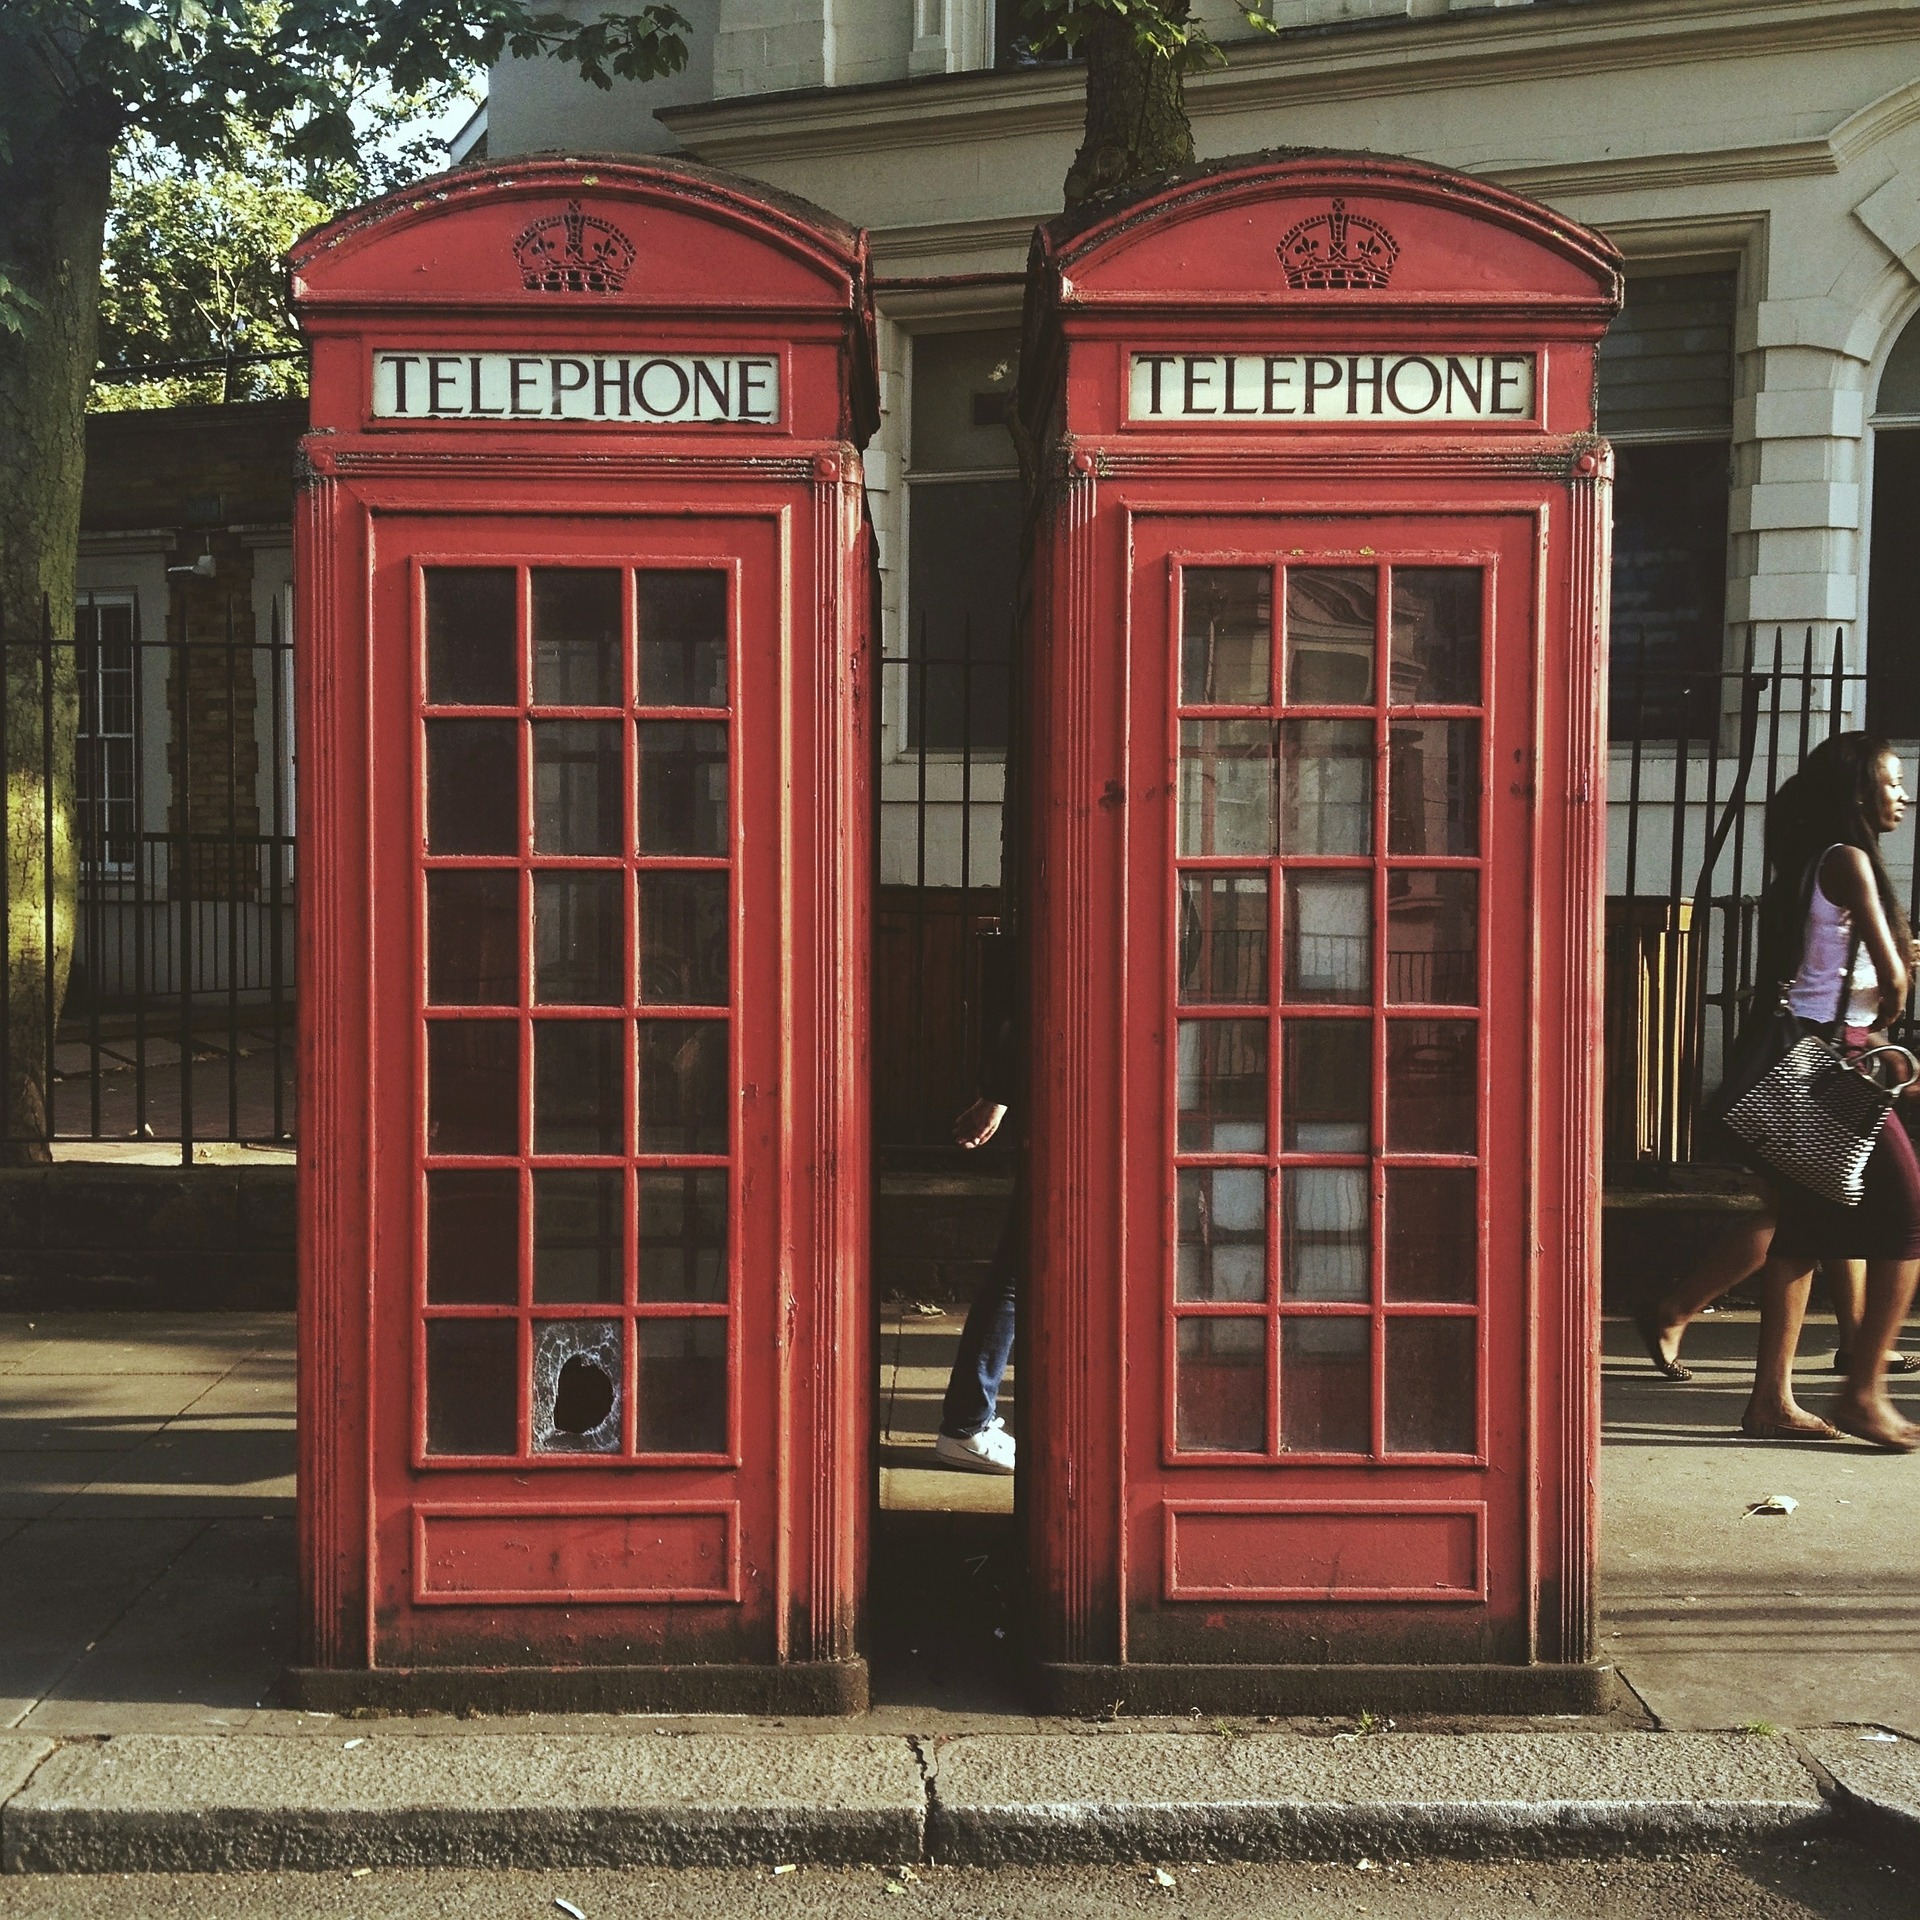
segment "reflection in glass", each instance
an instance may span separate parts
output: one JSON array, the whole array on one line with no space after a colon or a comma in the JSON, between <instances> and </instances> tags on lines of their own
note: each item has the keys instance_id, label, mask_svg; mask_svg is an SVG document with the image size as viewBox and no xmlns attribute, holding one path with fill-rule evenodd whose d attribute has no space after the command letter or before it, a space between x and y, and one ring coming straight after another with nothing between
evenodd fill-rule
<instances>
[{"instance_id":1,"label":"reflection in glass","mask_svg":"<svg viewBox=\"0 0 1920 1920\"><path fill-rule=\"evenodd\" d=\"M1229 1019L1177 1022L1177 1141L1180 1152L1257 1152L1266 1149L1268 1028L1264 1020Z\"/></svg>"},{"instance_id":2,"label":"reflection in glass","mask_svg":"<svg viewBox=\"0 0 1920 1920\"><path fill-rule=\"evenodd\" d=\"M726 574L716 571L662 571L641 571L638 576L640 703L655 706L724 707L727 701L726 666Z\"/></svg>"},{"instance_id":3,"label":"reflection in glass","mask_svg":"<svg viewBox=\"0 0 1920 1920\"><path fill-rule=\"evenodd\" d=\"M1278 817L1279 851L1296 854L1364 855L1372 851L1373 725L1365 720L1283 721L1279 734L1280 769Z\"/></svg>"},{"instance_id":4,"label":"reflection in glass","mask_svg":"<svg viewBox=\"0 0 1920 1920\"><path fill-rule=\"evenodd\" d=\"M431 719L426 722L428 851L434 854L513 854L519 851L518 765L516 749L517 721Z\"/></svg>"},{"instance_id":5,"label":"reflection in glass","mask_svg":"<svg viewBox=\"0 0 1920 1920\"><path fill-rule=\"evenodd\" d=\"M1266 1447L1266 1328L1263 1320L1239 1317L1182 1318L1178 1323L1176 1358L1175 1446L1186 1451L1264 1452Z\"/></svg>"},{"instance_id":6,"label":"reflection in glass","mask_svg":"<svg viewBox=\"0 0 1920 1920\"><path fill-rule=\"evenodd\" d=\"M429 1002L444 1005L517 1005L519 1000L519 889L515 870L440 870L427 874Z\"/></svg>"},{"instance_id":7,"label":"reflection in glass","mask_svg":"<svg viewBox=\"0 0 1920 1920\"><path fill-rule=\"evenodd\" d=\"M1269 855L1273 850L1273 725L1268 721L1182 721L1178 778L1179 852L1184 855L1224 854Z\"/></svg>"},{"instance_id":8,"label":"reflection in glass","mask_svg":"<svg viewBox=\"0 0 1920 1920\"><path fill-rule=\"evenodd\" d=\"M640 995L645 1003L674 1005L724 1005L728 999L728 877L724 871L644 871L640 878Z\"/></svg>"},{"instance_id":9,"label":"reflection in glass","mask_svg":"<svg viewBox=\"0 0 1920 1920\"><path fill-rule=\"evenodd\" d=\"M1480 779L1479 750L1480 723L1472 720L1424 721L1395 720L1390 726L1389 850L1396 854L1471 856L1479 852Z\"/></svg>"},{"instance_id":10,"label":"reflection in glass","mask_svg":"<svg viewBox=\"0 0 1920 1920\"><path fill-rule=\"evenodd\" d=\"M639 724L640 852L648 854L723 856L727 853L727 730L724 725L681 721L647 721Z\"/></svg>"},{"instance_id":11,"label":"reflection in glass","mask_svg":"<svg viewBox=\"0 0 1920 1920\"><path fill-rule=\"evenodd\" d=\"M1477 1320L1471 1317L1391 1317L1386 1323L1386 1441L1389 1451L1468 1454L1475 1452L1477 1373Z\"/></svg>"},{"instance_id":12,"label":"reflection in glass","mask_svg":"<svg viewBox=\"0 0 1920 1920\"><path fill-rule=\"evenodd\" d=\"M427 1452L438 1455L495 1455L516 1453L518 1404L517 1323L511 1319L430 1320L426 1326Z\"/></svg>"},{"instance_id":13,"label":"reflection in glass","mask_svg":"<svg viewBox=\"0 0 1920 1920\"><path fill-rule=\"evenodd\" d=\"M547 1004L616 1005L622 1002L623 951L622 875L614 871L575 870L535 873L535 1000Z\"/></svg>"},{"instance_id":14,"label":"reflection in glass","mask_svg":"<svg viewBox=\"0 0 1920 1920\"><path fill-rule=\"evenodd\" d=\"M533 1299L538 1302L616 1302L621 1299L624 1258L624 1178L618 1169L536 1169L533 1175L534 1219Z\"/></svg>"},{"instance_id":15,"label":"reflection in glass","mask_svg":"<svg viewBox=\"0 0 1920 1920\"><path fill-rule=\"evenodd\" d=\"M434 1169L427 1172L427 1300L433 1304L511 1304L518 1298L520 1184L514 1168L494 1169Z\"/></svg>"},{"instance_id":16,"label":"reflection in glass","mask_svg":"<svg viewBox=\"0 0 1920 1920\"><path fill-rule=\"evenodd\" d=\"M727 1436L727 1391L726 1320L719 1318L646 1319L635 1324L639 1357L638 1450L647 1453L716 1453L725 1451Z\"/></svg>"},{"instance_id":17,"label":"reflection in glass","mask_svg":"<svg viewBox=\"0 0 1920 1920\"><path fill-rule=\"evenodd\" d=\"M1252 1302L1266 1299L1266 1175L1260 1168L1182 1168L1178 1172L1176 1293L1179 1300Z\"/></svg>"},{"instance_id":18,"label":"reflection in glass","mask_svg":"<svg viewBox=\"0 0 1920 1920\"><path fill-rule=\"evenodd\" d=\"M1477 927L1478 873L1471 869L1423 870L1395 869L1389 874L1387 999L1390 1003L1472 1005L1478 998Z\"/></svg>"},{"instance_id":19,"label":"reflection in glass","mask_svg":"<svg viewBox=\"0 0 1920 1920\"><path fill-rule=\"evenodd\" d=\"M1391 1301L1471 1303L1477 1299L1477 1238L1475 1212L1475 1171L1471 1168L1399 1168L1391 1168L1386 1175L1386 1297Z\"/></svg>"},{"instance_id":20,"label":"reflection in glass","mask_svg":"<svg viewBox=\"0 0 1920 1920\"><path fill-rule=\"evenodd\" d=\"M614 1154L624 1151L622 1045L627 1029L624 1023L598 1020L547 1020L534 1026L535 1089L534 1152L546 1153Z\"/></svg>"},{"instance_id":21,"label":"reflection in glass","mask_svg":"<svg viewBox=\"0 0 1920 1920\"><path fill-rule=\"evenodd\" d=\"M1181 701L1187 705L1267 705L1270 695L1272 569L1264 568L1186 568L1181 575L1182 624Z\"/></svg>"},{"instance_id":22,"label":"reflection in glass","mask_svg":"<svg viewBox=\"0 0 1920 1920\"><path fill-rule=\"evenodd\" d=\"M617 855L623 851L622 807L621 727L617 721L567 721L538 721L533 726L535 814L534 843L536 852L566 855Z\"/></svg>"},{"instance_id":23,"label":"reflection in glass","mask_svg":"<svg viewBox=\"0 0 1920 1920\"><path fill-rule=\"evenodd\" d=\"M511 568L429 568L424 571L429 703L443 705L517 705L515 571Z\"/></svg>"},{"instance_id":24,"label":"reflection in glass","mask_svg":"<svg viewBox=\"0 0 1920 1920\"><path fill-rule=\"evenodd\" d=\"M1371 1029L1365 1020L1290 1020L1284 1029L1283 1144L1287 1150L1316 1153L1364 1153L1369 1145L1371 1090Z\"/></svg>"},{"instance_id":25,"label":"reflection in glass","mask_svg":"<svg viewBox=\"0 0 1920 1920\"><path fill-rule=\"evenodd\" d=\"M428 1025L428 1151L435 1154L507 1155L516 1152L519 1144L519 1031L516 1021L463 1019L456 1021L434 1021Z\"/></svg>"},{"instance_id":26,"label":"reflection in glass","mask_svg":"<svg viewBox=\"0 0 1920 1920\"><path fill-rule=\"evenodd\" d=\"M1288 1299L1353 1302L1370 1299L1367 1170L1360 1167L1290 1167L1285 1169L1282 1232L1284 1292Z\"/></svg>"},{"instance_id":27,"label":"reflection in glass","mask_svg":"<svg viewBox=\"0 0 1920 1920\"><path fill-rule=\"evenodd\" d=\"M546 705L615 706L622 704L621 637L621 578L617 569L534 569L531 579L535 703Z\"/></svg>"},{"instance_id":28,"label":"reflection in glass","mask_svg":"<svg viewBox=\"0 0 1920 1920\"><path fill-rule=\"evenodd\" d=\"M1295 704L1370 704L1373 699L1378 590L1376 569L1289 567L1286 578L1287 698Z\"/></svg>"},{"instance_id":29,"label":"reflection in glass","mask_svg":"<svg viewBox=\"0 0 1920 1920\"><path fill-rule=\"evenodd\" d=\"M1477 1151L1476 1097L1476 1025L1462 1021L1397 1020L1388 1023L1387 1145L1390 1150L1468 1155Z\"/></svg>"},{"instance_id":30,"label":"reflection in glass","mask_svg":"<svg viewBox=\"0 0 1920 1920\"><path fill-rule=\"evenodd\" d=\"M1369 1451L1371 1443L1371 1321L1363 1316L1290 1317L1283 1322L1280 1404L1283 1447L1294 1452L1355 1454Z\"/></svg>"},{"instance_id":31,"label":"reflection in glass","mask_svg":"<svg viewBox=\"0 0 1920 1920\"><path fill-rule=\"evenodd\" d=\"M641 1169L638 1175L639 1243L639 1296L642 1301L725 1302L728 1292L727 1249L727 1172L720 1168L692 1169Z\"/></svg>"},{"instance_id":32,"label":"reflection in glass","mask_svg":"<svg viewBox=\"0 0 1920 1920\"><path fill-rule=\"evenodd\" d=\"M1370 874L1306 870L1288 874L1284 949L1286 957L1285 998L1294 1003L1364 1003L1370 998L1373 885Z\"/></svg>"},{"instance_id":33,"label":"reflection in glass","mask_svg":"<svg viewBox=\"0 0 1920 1920\"><path fill-rule=\"evenodd\" d=\"M1265 874L1189 872L1180 875L1181 899L1179 970L1179 998L1186 1003L1261 1004L1268 995L1268 883Z\"/></svg>"},{"instance_id":34,"label":"reflection in glass","mask_svg":"<svg viewBox=\"0 0 1920 1920\"><path fill-rule=\"evenodd\" d=\"M1449 567L1445 568L1398 568L1393 573L1391 703L1397 705L1436 704L1480 704L1482 575L1478 568Z\"/></svg>"},{"instance_id":35,"label":"reflection in glass","mask_svg":"<svg viewBox=\"0 0 1920 1920\"><path fill-rule=\"evenodd\" d=\"M726 1022L699 1020L648 1020L640 1023L639 1059L640 1151L724 1154L729 1148L728 1127L730 1109Z\"/></svg>"}]
</instances>

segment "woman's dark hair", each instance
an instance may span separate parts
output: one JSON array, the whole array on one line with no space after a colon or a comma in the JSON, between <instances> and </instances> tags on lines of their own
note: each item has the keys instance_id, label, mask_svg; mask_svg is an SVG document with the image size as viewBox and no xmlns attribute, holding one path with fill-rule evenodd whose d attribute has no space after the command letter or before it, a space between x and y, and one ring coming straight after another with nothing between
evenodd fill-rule
<instances>
[{"instance_id":1,"label":"woman's dark hair","mask_svg":"<svg viewBox=\"0 0 1920 1920\"><path fill-rule=\"evenodd\" d=\"M1780 786L1767 807L1765 841L1768 876L1760 910L1760 942L1763 978L1785 979L1797 971L1802 953L1809 864L1833 844L1858 847L1868 859L1884 911L1893 927L1902 925L1905 919L1880 851L1876 785L1880 763L1892 750L1886 739L1860 730L1834 734L1810 751L1801 769Z\"/></svg>"}]
</instances>

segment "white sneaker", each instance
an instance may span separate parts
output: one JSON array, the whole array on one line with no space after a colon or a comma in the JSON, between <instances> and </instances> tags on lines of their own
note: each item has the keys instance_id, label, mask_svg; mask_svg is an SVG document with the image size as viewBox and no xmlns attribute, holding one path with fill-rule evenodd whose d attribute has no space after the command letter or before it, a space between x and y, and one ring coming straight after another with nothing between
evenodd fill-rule
<instances>
[{"instance_id":1,"label":"white sneaker","mask_svg":"<svg viewBox=\"0 0 1920 1920\"><path fill-rule=\"evenodd\" d=\"M946 1464L963 1470L1005 1476L1014 1475L1016 1442L1005 1430L1003 1421L997 1417L987 1428L971 1436L955 1437L942 1432L937 1435L935 1446L936 1457Z\"/></svg>"}]
</instances>

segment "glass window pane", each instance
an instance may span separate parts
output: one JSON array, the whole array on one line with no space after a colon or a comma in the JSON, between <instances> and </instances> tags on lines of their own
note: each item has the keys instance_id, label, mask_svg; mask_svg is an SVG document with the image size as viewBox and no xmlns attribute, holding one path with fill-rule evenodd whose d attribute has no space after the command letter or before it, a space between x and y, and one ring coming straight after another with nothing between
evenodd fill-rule
<instances>
[{"instance_id":1,"label":"glass window pane","mask_svg":"<svg viewBox=\"0 0 1920 1920\"><path fill-rule=\"evenodd\" d=\"M1284 1293L1288 1299L1354 1302L1369 1300L1368 1174L1365 1168L1293 1167L1285 1169L1282 1220Z\"/></svg>"},{"instance_id":2,"label":"glass window pane","mask_svg":"<svg viewBox=\"0 0 1920 1920\"><path fill-rule=\"evenodd\" d=\"M1472 1168L1392 1168L1386 1175L1386 1297L1392 1301L1473 1303L1477 1298L1476 1174Z\"/></svg>"},{"instance_id":3,"label":"glass window pane","mask_svg":"<svg viewBox=\"0 0 1920 1920\"><path fill-rule=\"evenodd\" d=\"M518 722L502 720L442 720L426 721L428 849L433 854L513 854L519 851L519 782L517 746Z\"/></svg>"},{"instance_id":4,"label":"glass window pane","mask_svg":"<svg viewBox=\"0 0 1920 1920\"><path fill-rule=\"evenodd\" d=\"M1270 698L1272 635L1272 569L1262 568L1187 568L1181 574L1182 629L1181 702L1187 705L1266 705Z\"/></svg>"},{"instance_id":5,"label":"glass window pane","mask_svg":"<svg viewBox=\"0 0 1920 1920\"><path fill-rule=\"evenodd\" d=\"M1179 1021L1177 1028L1178 1150L1192 1152L1257 1152L1266 1149L1268 1028L1264 1020Z\"/></svg>"},{"instance_id":6,"label":"glass window pane","mask_svg":"<svg viewBox=\"0 0 1920 1920\"><path fill-rule=\"evenodd\" d=\"M1476 1450L1477 1320L1471 1317L1394 1317L1386 1323L1386 1441L1390 1451L1471 1454Z\"/></svg>"},{"instance_id":7,"label":"glass window pane","mask_svg":"<svg viewBox=\"0 0 1920 1920\"><path fill-rule=\"evenodd\" d=\"M1280 1403L1283 1448L1295 1452L1360 1454L1371 1450L1371 1320L1355 1316L1290 1317L1283 1322Z\"/></svg>"},{"instance_id":8,"label":"glass window pane","mask_svg":"<svg viewBox=\"0 0 1920 1920\"><path fill-rule=\"evenodd\" d=\"M517 1005L519 1001L520 922L518 873L511 870L434 871L427 876L429 999L434 1004Z\"/></svg>"},{"instance_id":9,"label":"glass window pane","mask_svg":"<svg viewBox=\"0 0 1920 1920\"><path fill-rule=\"evenodd\" d=\"M1388 1026L1387 1146L1390 1150L1467 1155L1477 1151L1476 1026L1465 1021L1391 1021Z\"/></svg>"},{"instance_id":10,"label":"glass window pane","mask_svg":"<svg viewBox=\"0 0 1920 1920\"><path fill-rule=\"evenodd\" d=\"M728 809L727 728L718 724L676 721L652 721L639 723L640 849L641 853L722 857L727 853Z\"/></svg>"},{"instance_id":11,"label":"glass window pane","mask_svg":"<svg viewBox=\"0 0 1920 1920\"><path fill-rule=\"evenodd\" d=\"M1260 1301L1266 1299L1266 1174L1259 1168L1184 1169L1178 1173L1176 1294L1181 1301Z\"/></svg>"},{"instance_id":12,"label":"glass window pane","mask_svg":"<svg viewBox=\"0 0 1920 1920\"><path fill-rule=\"evenodd\" d=\"M614 1154L624 1151L622 1051L627 1027L620 1022L571 1020L538 1022L534 1029L535 1085L534 1151L544 1153Z\"/></svg>"},{"instance_id":13,"label":"glass window pane","mask_svg":"<svg viewBox=\"0 0 1920 1920\"><path fill-rule=\"evenodd\" d=\"M1365 1003L1371 998L1371 940L1374 886L1370 874L1305 871L1287 875L1285 998L1294 1003Z\"/></svg>"},{"instance_id":14,"label":"glass window pane","mask_svg":"<svg viewBox=\"0 0 1920 1920\"><path fill-rule=\"evenodd\" d=\"M728 1295L727 1244L727 1173L716 1169L642 1169L639 1173L639 1297L643 1301L724 1302Z\"/></svg>"},{"instance_id":15,"label":"glass window pane","mask_svg":"<svg viewBox=\"0 0 1920 1920\"><path fill-rule=\"evenodd\" d=\"M1266 1326L1263 1320L1237 1317L1182 1318L1177 1324L1175 1446L1188 1451L1265 1452L1267 1444Z\"/></svg>"},{"instance_id":16,"label":"glass window pane","mask_svg":"<svg viewBox=\"0 0 1920 1920\"><path fill-rule=\"evenodd\" d=\"M624 877L616 871L576 871L541 872L534 875L535 949L535 999L546 1004L618 1005L624 1001Z\"/></svg>"},{"instance_id":17,"label":"glass window pane","mask_svg":"<svg viewBox=\"0 0 1920 1920\"><path fill-rule=\"evenodd\" d=\"M519 699L516 653L516 576L513 568L429 568L424 574L428 665L428 698L431 703L453 705L518 705Z\"/></svg>"},{"instance_id":18,"label":"glass window pane","mask_svg":"<svg viewBox=\"0 0 1920 1920\"><path fill-rule=\"evenodd\" d=\"M1372 1090L1370 1026L1362 1020L1289 1020L1284 1034L1283 1145L1290 1151L1334 1154L1365 1153L1369 1143Z\"/></svg>"},{"instance_id":19,"label":"glass window pane","mask_svg":"<svg viewBox=\"0 0 1920 1920\"><path fill-rule=\"evenodd\" d=\"M518 1299L520 1186L517 1170L507 1169L436 1169L427 1173L427 1300L434 1304L511 1304Z\"/></svg>"},{"instance_id":20,"label":"glass window pane","mask_svg":"<svg viewBox=\"0 0 1920 1920\"><path fill-rule=\"evenodd\" d=\"M640 1151L725 1154L729 1148L730 1083L725 1022L648 1020L640 1023Z\"/></svg>"},{"instance_id":21,"label":"glass window pane","mask_svg":"<svg viewBox=\"0 0 1920 1920\"><path fill-rule=\"evenodd\" d=\"M1392 661L1390 701L1397 705L1434 704L1478 705L1481 699L1482 575L1478 568L1396 568L1392 586Z\"/></svg>"},{"instance_id":22,"label":"glass window pane","mask_svg":"<svg viewBox=\"0 0 1920 1920\"><path fill-rule=\"evenodd\" d=\"M431 1320L426 1327L427 1452L438 1455L496 1455L516 1453L518 1397L517 1322L511 1319Z\"/></svg>"},{"instance_id":23,"label":"glass window pane","mask_svg":"<svg viewBox=\"0 0 1920 1920\"><path fill-rule=\"evenodd\" d=\"M725 872L651 871L640 876L640 999L653 1004L725 1005L729 997L728 948L728 877Z\"/></svg>"},{"instance_id":24,"label":"glass window pane","mask_svg":"<svg viewBox=\"0 0 1920 1920\"><path fill-rule=\"evenodd\" d=\"M1180 876L1181 902L1179 998L1188 1003L1264 1004L1268 994L1268 883L1265 874L1184 873Z\"/></svg>"},{"instance_id":25,"label":"glass window pane","mask_svg":"<svg viewBox=\"0 0 1920 1920\"><path fill-rule=\"evenodd\" d=\"M550 705L615 706L622 704L621 574L616 569L534 569L531 584L535 702Z\"/></svg>"},{"instance_id":26,"label":"glass window pane","mask_svg":"<svg viewBox=\"0 0 1920 1920\"><path fill-rule=\"evenodd\" d=\"M641 571L637 578L641 704L661 706L724 707L727 702L727 575L717 571Z\"/></svg>"},{"instance_id":27,"label":"glass window pane","mask_svg":"<svg viewBox=\"0 0 1920 1920\"><path fill-rule=\"evenodd\" d=\"M1478 854L1481 783L1479 761L1479 721L1394 721L1390 730L1389 845L1391 853L1466 856Z\"/></svg>"},{"instance_id":28,"label":"glass window pane","mask_svg":"<svg viewBox=\"0 0 1920 1920\"><path fill-rule=\"evenodd\" d=\"M1388 967L1387 998L1390 1003L1472 1005L1478 998L1477 931L1478 873L1460 869L1428 871L1395 869L1388 878Z\"/></svg>"},{"instance_id":29,"label":"glass window pane","mask_svg":"<svg viewBox=\"0 0 1920 1920\"><path fill-rule=\"evenodd\" d=\"M712 1317L693 1319L648 1319L635 1324L639 1358L638 1450L644 1453L718 1453L726 1450L728 1418L726 1320Z\"/></svg>"},{"instance_id":30,"label":"glass window pane","mask_svg":"<svg viewBox=\"0 0 1920 1920\"><path fill-rule=\"evenodd\" d=\"M1273 850L1273 725L1264 721L1183 721L1180 728L1179 799L1179 852L1184 855L1269 855Z\"/></svg>"},{"instance_id":31,"label":"glass window pane","mask_svg":"<svg viewBox=\"0 0 1920 1920\"><path fill-rule=\"evenodd\" d=\"M613 1453L620 1449L621 1385L624 1371L620 1322L576 1319L535 1323L531 1406L532 1452Z\"/></svg>"},{"instance_id":32,"label":"glass window pane","mask_svg":"<svg viewBox=\"0 0 1920 1920\"><path fill-rule=\"evenodd\" d=\"M1296 854L1364 855L1372 851L1372 811L1374 740L1372 723L1360 720L1282 722L1279 732L1280 769L1278 835L1280 852Z\"/></svg>"},{"instance_id":33,"label":"glass window pane","mask_svg":"<svg viewBox=\"0 0 1920 1920\"><path fill-rule=\"evenodd\" d=\"M1376 569L1292 567L1287 570L1286 609L1287 695L1289 702L1321 704L1369 704L1373 699L1378 590Z\"/></svg>"},{"instance_id":34,"label":"glass window pane","mask_svg":"<svg viewBox=\"0 0 1920 1920\"><path fill-rule=\"evenodd\" d=\"M579 1170L539 1169L532 1175L535 1218L533 1297L538 1302L619 1302L623 1295L624 1245L624 1177L618 1169Z\"/></svg>"},{"instance_id":35,"label":"glass window pane","mask_svg":"<svg viewBox=\"0 0 1920 1920\"><path fill-rule=\"evenodd\" d=\"M618 855L624 850L621 730L619 722L547 721L534 724L535 848L537 852L573 855Z\"/></svg>"},{"instance_id":36,"label":"glass window pane","mask_svg":"<svg viewBox=\"0 0 1920 1920\"><path fill-rule=\"evenodd\" d=\"M509 1155L519 1146L519 1029L513 1020L435 1021L428 1026L428 1151L435 1154Z\"/></svg>"}]
</instances>

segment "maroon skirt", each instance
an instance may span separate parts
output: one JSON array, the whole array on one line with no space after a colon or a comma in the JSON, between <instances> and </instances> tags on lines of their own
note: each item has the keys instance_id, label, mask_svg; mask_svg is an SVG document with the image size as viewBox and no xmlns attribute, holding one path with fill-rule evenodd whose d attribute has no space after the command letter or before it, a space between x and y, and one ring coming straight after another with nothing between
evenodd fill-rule
<instances>
[{"instance_id":1,"label":"maroon skirt","mask_svg":"<svg viewBox=\"0 0 1920 1920\"><path fill-rule=\"evenodd\" d=\"M1920 1160L1901 1117L1909 1102L1897 1102L1881 1129L1866 1167L1864 1197L1857 1207L1840 1206L1790 1181L1778 1181L1780 1204L1772 1251L1804 1259L1920 1259ZM1850 1053L1864 1050L1872 1038L1864 1029L1847 1029L1846 1045Z\"/></svg>"}]
</instances>

